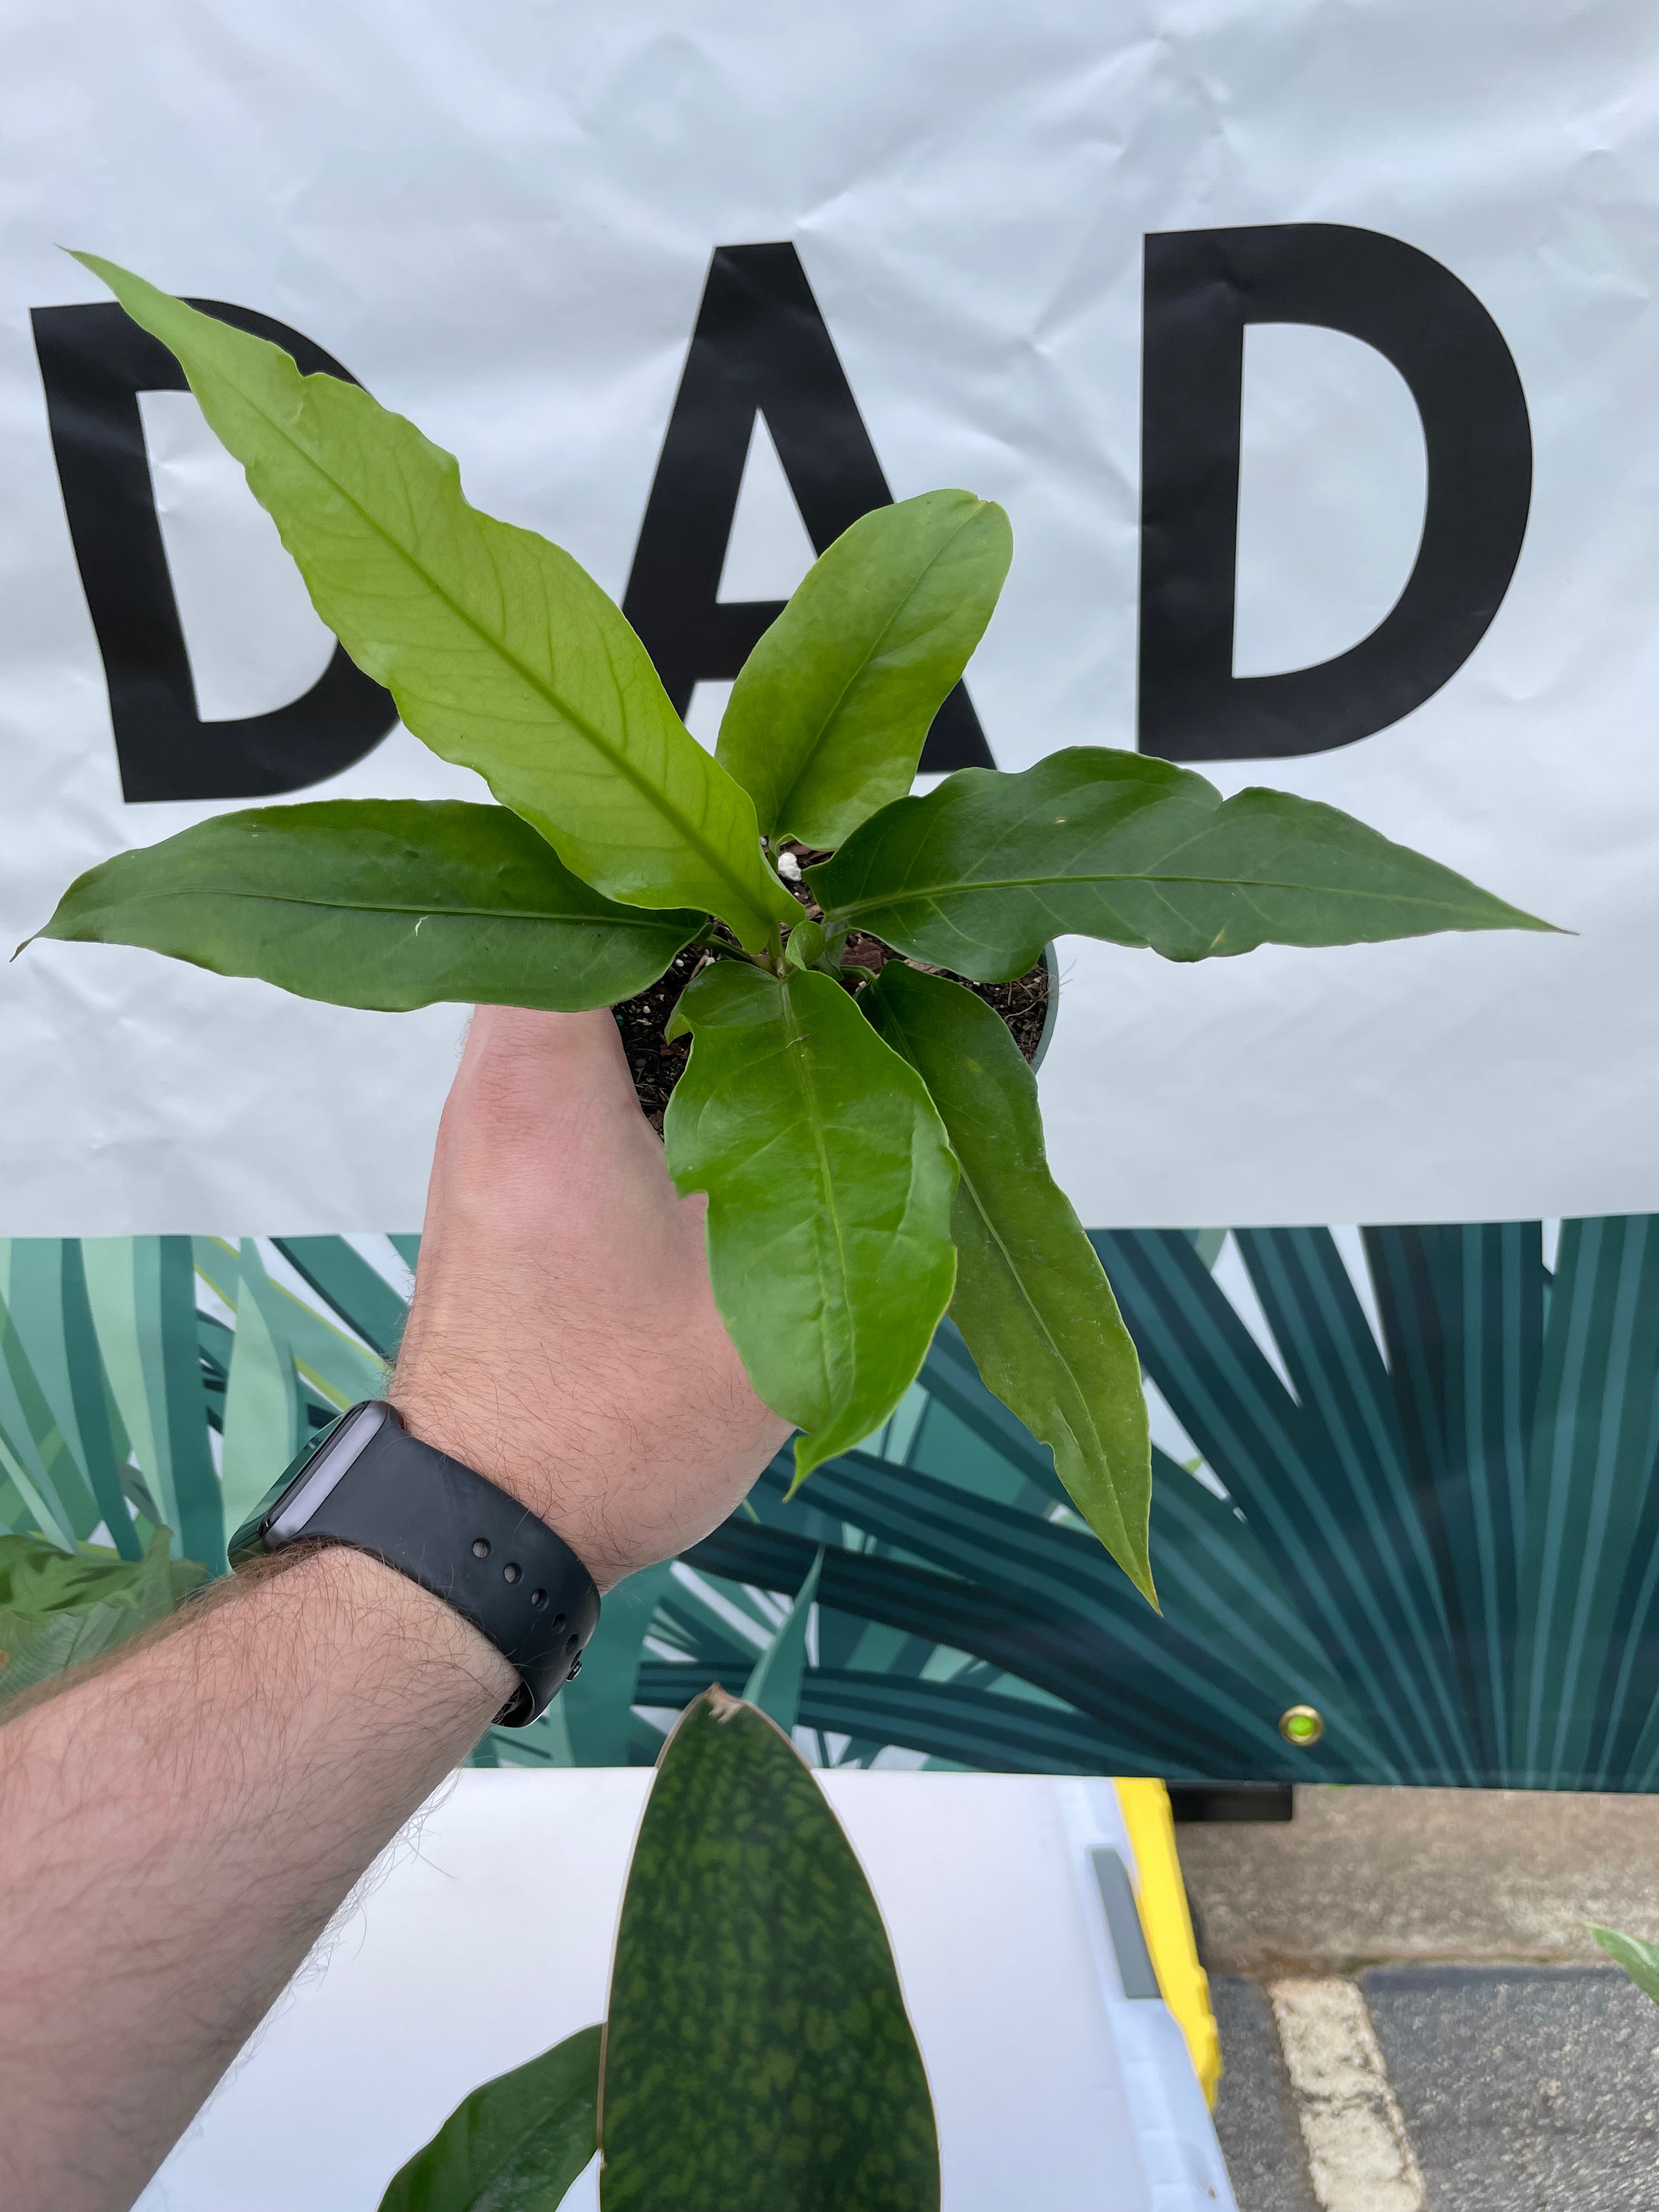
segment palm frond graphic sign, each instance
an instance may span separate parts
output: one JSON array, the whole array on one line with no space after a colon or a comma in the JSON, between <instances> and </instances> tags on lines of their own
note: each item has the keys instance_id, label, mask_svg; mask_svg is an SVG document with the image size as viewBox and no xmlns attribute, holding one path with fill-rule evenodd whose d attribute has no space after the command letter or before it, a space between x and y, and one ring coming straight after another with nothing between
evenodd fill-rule
<instances>
[{"instance_id":1,"label":"palm frond graphic sign","mask_svg":"<svg viewBox=\"0 0 1659 2212\"><path fill-rule=\"evenodd\" d=\"M947 1323L917 1385L882 1432L823 1467L793 1504L781 1455L737 1515L682 1559L635 1577L611 1596L580 1679L533 1729L486 1736L477 1761L539 1765L648 1763L676 1713L712 1680L749 1694L827 1762L1161 1775L1171 1780L1358 1781L1647 1791L1659 1788L1659 1215L1570 1220L1547 1241L1544 1224L1097 1233L1152 1386L1155 1412L1153 1544L1164 1614L1154 1617L1066 1507L1048 1455L986 1390ZM404 1319L417 1238L312 1237L242 1242L168 1237L0 1242L0 1523L72 1549L94 1540L136 1562L163 1527L178 1557L222 1570L225 1537L313 1430L380 1385ZM1286 1740L1280 1720L1305 1706L1323 1723L1314 1740Z\"/></svg>"}]
</instances>

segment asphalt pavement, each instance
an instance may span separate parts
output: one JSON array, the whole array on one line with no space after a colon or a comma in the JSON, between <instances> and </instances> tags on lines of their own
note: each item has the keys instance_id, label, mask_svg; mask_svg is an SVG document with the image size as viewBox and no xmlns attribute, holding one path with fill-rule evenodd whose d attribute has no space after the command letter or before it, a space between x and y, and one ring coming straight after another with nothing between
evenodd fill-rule
<instances>
[{"instance_id":1,"label":"asphalt pavement","mask_svg":"<svg viewBox=\"0 0 1659 2212\"><path fill-rule=\"evenodd\" d=\"M1597 1953L1583 1923L1590 1917L1659 1936L1659 1802L1358 1790L1299 1792L1297 1820L1283 1827L1180 1829L1181 1850L1207 1959L1224 2064L1215 2118L1241 2212L1659 2212L1659 2008Z\"/></svg>"}]
</instances>

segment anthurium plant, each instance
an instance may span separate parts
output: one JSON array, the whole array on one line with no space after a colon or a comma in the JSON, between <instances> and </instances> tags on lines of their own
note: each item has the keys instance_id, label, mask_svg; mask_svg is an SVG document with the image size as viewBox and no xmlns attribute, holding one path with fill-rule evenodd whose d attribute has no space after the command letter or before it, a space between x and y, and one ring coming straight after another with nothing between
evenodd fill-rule
<instances>
[{"instance_id":1,"label":"anthurium plant","mask_svg":"<svg viewBox=\"0 0 1659 2212\"><path fill-rule=\"evenodd\" d=\"M1046 1164L1035 1082L1005 1023L973 988L1024 976L1057 933L1076 933L1188 962L1275 944L1315 946L1542 923L1330 807L1261 788L1225 799L1198 774L1121 749L1068 748L1020 774L969 769L910 796L925 733L989 622L1012 556L1007 516L964 490L938 490L866 515L824 552L738 676L713 757L690 735L622 612L565 550L470 505L454 459L356 386L300 372L290 356L94 257L81 256L138 323L175 353L205 414L274 520L322 618L432 750L477 773L497 803L334 800L235 811L94 868L69 889L42 935L131 944L343 1006L398 1010L447 1000L590 1010L631 999L672 967L695 968L669 1028L693 1041L664 1122L668 1168L680 1192L707 1194L709 1262L718 1305L760 1395L798 1427L797 1478L877 1430L915 1377L942 1316L951 1312L991 1388L1045 1444L1078 1510L1148 1596L1149 1450L1138 1360L1096 1255Z\"/></svg>"}]
</instances>

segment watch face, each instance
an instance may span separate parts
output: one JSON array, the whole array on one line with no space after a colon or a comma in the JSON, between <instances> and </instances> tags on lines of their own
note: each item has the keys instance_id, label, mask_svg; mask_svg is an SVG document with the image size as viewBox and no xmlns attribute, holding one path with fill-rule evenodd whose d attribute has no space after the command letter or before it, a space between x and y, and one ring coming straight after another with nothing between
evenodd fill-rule
<instances>
[{"instance_id":1,"label":"watch face","mask_svg":"<svg viewBox=\"0 0 1659 2212\"><path fill-rule=\"evenodd\" d=\"M313 1515L374 1437L391 1417L391 1408L381 1401L367 1401L351 1408L306 1453L272 1505L266 1509L258 1524L266 1549L276 1549L300 1538Z\"/></svg>"},{"instance_id":2,"label":"watch face","mask_svg":"<svg viewBox=\"0 0 1659 2212\"><path fill-rule=\"evenodd\" d=\"M373 1411L374 1401L365 1401L339 1415L311 1437L230 1538L226 1549L232 1565L264 1550L266 1532L289 1508L317 1468L319 1460L356 1422L359 1415ZM378 1421L370 1424L362 1441L380 1425Z\"/></svg>"}]
</instances>

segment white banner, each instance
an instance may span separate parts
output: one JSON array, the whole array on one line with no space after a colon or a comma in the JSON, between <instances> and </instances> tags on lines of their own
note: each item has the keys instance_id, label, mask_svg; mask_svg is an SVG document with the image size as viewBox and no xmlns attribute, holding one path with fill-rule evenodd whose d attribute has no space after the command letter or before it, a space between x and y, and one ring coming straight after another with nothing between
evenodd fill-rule
<instances>
[{"instance_id":1,"label":"white banner","mask_svg":"<svg viewBox=\"0 0 1659 2212\"><path fill-rule=\"evenodd\" d=\"M0 99L0 918L15 943L91 862L263 796L482 794L410 738L331 648L265 520L172 373L54 242L94 249L184 295L274 319L457 453L473 501L566 544L628 608L705 738L743 650L823 541L875 500L959 483L1006 504L1017 539L1008 591L930 757L1020 768L1066 744L1141 744L1237 787L1263 781L1336 804L1576 934L1468 937L1178 966L1067 939L1060 1024L1042 1079L1055 1164L1090 1225L1467 1221L1656 1208L1653 944L1659 919L1659 136L1648 15L1631 0L1371 0L1364 7L959 0L952 9L623 0L580 14L539 1L290 0L284 8L30 0L14 10ZM5 971L0 1008L1 1234L41 1236L413 1229L463 1011L392 1017L325 1008L119 948L42 945Z\"/></svg>"}]
</instances>

